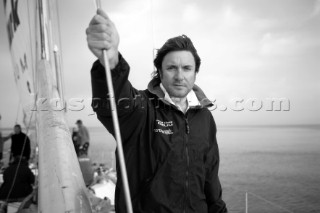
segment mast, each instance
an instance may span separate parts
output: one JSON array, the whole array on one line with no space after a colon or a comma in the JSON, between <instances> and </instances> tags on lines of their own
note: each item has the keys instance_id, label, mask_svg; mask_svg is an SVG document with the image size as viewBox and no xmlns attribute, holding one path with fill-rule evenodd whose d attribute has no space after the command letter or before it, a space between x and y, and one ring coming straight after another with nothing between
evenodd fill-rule
<instances>
[{"instance_id":1,"label":"mast","mask_svg":"<svg viewBox=\"0 0 320 213\"><path fill-rule=\"evenodd\" d=\"M46 30L47 22L47 18L46 1L42 0L38 0L38 4L39 22L40 40L40 51L41 57L39 57L43 60L49 60L49 52L48 35L48 31Z\"/></svg>"},{"instance_id":2,"label":"mast","mask_svg":"<svg viewBox=\"0 0 320 213\"><path fill-rule=\"evenodd\" d=\"M57 62L57 58L54 58L53 45L59 46L58 38L54 37L53 32L57 30L57 26L53 26L54 20L52 20L54 12L52 9L59 9L55 7L54 0L38 0L39 28L39 34L40 42L36 74L37 88L37 130L39 150L39 178L38 195L39 199L38 206L39 212L52 213L79 212L92 213L90 202L84 182L67 123L65 117L65 113L62 109L61 102L53 102L53 100L60 100L64 98L59 93L57 87L57 79L54 74L58 69Z\"/></svg>"}]
</instances>

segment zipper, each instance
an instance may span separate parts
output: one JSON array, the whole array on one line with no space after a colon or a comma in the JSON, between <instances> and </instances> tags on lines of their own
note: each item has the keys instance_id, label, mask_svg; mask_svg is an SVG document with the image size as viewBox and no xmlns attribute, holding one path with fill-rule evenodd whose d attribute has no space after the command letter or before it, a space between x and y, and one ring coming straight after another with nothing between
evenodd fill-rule
<instances>
[{"instance_id":1,"label":"zipper","mask_svg":"<svg viewBox=\"0 0 320 213\"><path fill-rule=\"evenodd\" d=\"M182 212L186 213L186 209L189 187L189 180L188 182L189 176L189 171L190 161L188 147L188 136L190 132L190 129L188 121L187 116L185 116L185 128L186 126L185 132L186 130L185 139L185 149L186 159L187 167L186 172L185 189L185 200L184 211Z\"/></svg>"}]
</instances>

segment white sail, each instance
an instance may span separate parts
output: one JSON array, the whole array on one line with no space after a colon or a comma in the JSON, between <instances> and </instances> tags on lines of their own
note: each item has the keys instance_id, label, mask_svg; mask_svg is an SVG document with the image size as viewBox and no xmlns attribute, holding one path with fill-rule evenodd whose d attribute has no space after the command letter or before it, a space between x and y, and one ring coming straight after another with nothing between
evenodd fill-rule
<instances>
[{"instance_id":1,"label":"white sail","mask_svg":"<svg viewBox=\"0 0 320 213\"><path fill-rule=\"evenodd\" d=\"M37 142L39 149L39 157L38 212L52 213L79 212L89 213L92 212L90 202L84 182L67 123L65 117L65 112L60 102L52 101L62 99L61 92L58 91L56 73L60 68L55 62L58 55L53 53L53 46L60 46L57 19L55 11L57 3L53 0L3 0L7 24L8 39L14 67L15 79L17 87L19 92L21 105L25 116L25 124L28 128L35 127L37 134Z\"/></svg>"},{"instance_id":2,"label":"white sail","mask_svg":"<svg viewBox=\"0 0 320 213\"><path fill-rule=\"evenodd\" d=\"M36 6L35 1L15 1L3 0L6 19L6 24L9 46L11 54L12 62L14 69L14 76L19 95L20 104L23 112L24 122L26 126L31 124L33 128L35 123L31 118L32 113L32 109L34 105L35 95L34 79L35 61L35 48L36 44L35 37L35 22Z\"/></svg>"}]
</instances>

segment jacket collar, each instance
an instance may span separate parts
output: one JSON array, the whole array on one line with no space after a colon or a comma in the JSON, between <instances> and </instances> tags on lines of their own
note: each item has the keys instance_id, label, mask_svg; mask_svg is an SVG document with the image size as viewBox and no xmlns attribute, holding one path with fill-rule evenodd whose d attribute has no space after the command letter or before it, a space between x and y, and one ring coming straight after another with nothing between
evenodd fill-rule
<instances>
[{"instance_id":1,"label":"jacket collar","mask_svg":"<svg viewBox=\"0 0 320 213\"><path fill-rule=\"evenodd\" d=\"M198 105L196 106L190 106L191 108L195 107L196 108L210 107L213 106L212 102L209 100L201 89L200 87L199 87L195 84L192 90L193 90L194 93L198 100ZM153 79L149 82L148 87L148 91L153 94L157 96L160 99L167 104L171 104L169 102L165 100L165 94L161 88L160 89L160 85L161 81L158 79Z\"/></svg>"}]
</instances>

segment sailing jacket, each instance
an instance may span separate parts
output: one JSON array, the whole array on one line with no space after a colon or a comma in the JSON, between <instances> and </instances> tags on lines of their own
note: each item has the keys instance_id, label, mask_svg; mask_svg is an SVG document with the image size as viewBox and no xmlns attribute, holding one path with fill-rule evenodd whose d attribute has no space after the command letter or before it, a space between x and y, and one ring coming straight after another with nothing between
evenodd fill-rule
<instances>
[{"instance_id":1,"label":"sailing jacket","mask_svg":"<svg viewBox=\"0 0 320 213\"><path fill-rule=\"evenodd\" d=\"M218 176L219 162L219 153L216 138L216 126L210 111L206 108L212 104L196 84L193 89L200 103L199 106L189 108L185 114L164 100L164 94L159 85L160 80L152 80L149 84L147 90L139 91L133 87L128 80L130 67L119 53L119 62L112 72L113 83L126 165L133 208L134 213L223 213L227 212L226 205L221 198L222 190ZM108 92L104 67L97 60L93 65L91 72L93 97L92 106L98 118L113 136L114 131L109 101L107 96ZM115 206L117 213L126 213L125 199L119 166L117 165L118 180L116 185Z\"/></svg>"},{"instance_id":2,"label":"sailing jacket","mask_svg":"<svg viewBox=\"0 0 320 213\"><path fill-rule=\"evenodd\" d=\"M27 161L23 159L19 164L19 160L15 160L10 166L6 168L3 174L3 181L4 181L0 188L0 200L10 201L13 202L20 201L30 194L32 193L33 189L32 185L34 184L35 179L34 175L28 166L28 162Z\"/></svg>"}]
</instances>

